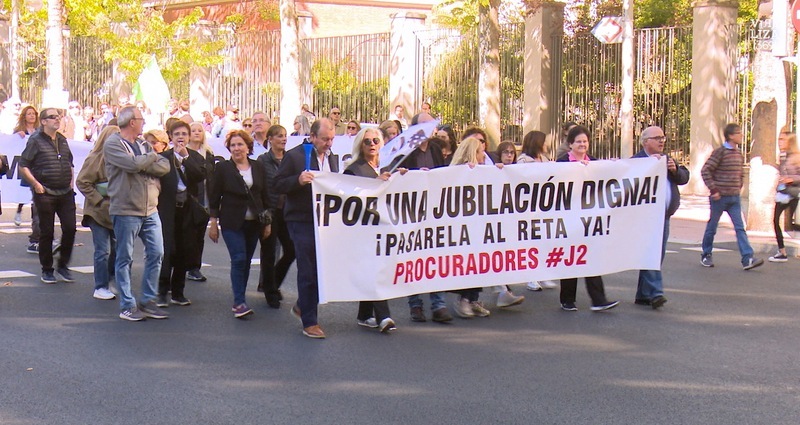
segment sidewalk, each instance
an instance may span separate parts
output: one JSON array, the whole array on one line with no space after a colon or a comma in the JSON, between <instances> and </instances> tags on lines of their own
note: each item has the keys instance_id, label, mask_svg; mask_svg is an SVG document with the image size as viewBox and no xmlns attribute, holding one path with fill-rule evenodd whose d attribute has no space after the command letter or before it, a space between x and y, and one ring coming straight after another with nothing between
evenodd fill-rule
<instances>
[{"instance_id":1,"label":"sidewalk","mask_svg":"<svg viewBox=\"0 0 800 425\"><path fill-rule=\"evenodd\" d=\"M702 196L681 196L681 207L672 218L670 222L670 238L668 242L700 246L709 216L709 206L708 197ZM774 233L770 232L747 231L748 238L755 251L772 255L777 249ZM717 233L714 240L715 244L736 241L735 233L727 214L723 214L719 224ZM800 232L796 238L784 230L784 240L788 255L793 256L800 253Z\"/></svg>"}]
</instances>

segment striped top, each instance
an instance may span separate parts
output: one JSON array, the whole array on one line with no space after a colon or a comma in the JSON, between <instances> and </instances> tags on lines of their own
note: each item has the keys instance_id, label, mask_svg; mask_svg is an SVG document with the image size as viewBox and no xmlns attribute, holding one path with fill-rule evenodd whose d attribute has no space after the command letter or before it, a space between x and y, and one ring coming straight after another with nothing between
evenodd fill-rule
<instances>
[{"instance_id":1,"label":"striped top","mask_svg":"<svg viewBox=\"0 0 800 425\"><path fill-rule=\"evenodd\" d=\"M704 182L709 189L712 195L718 193L722 196L739 196L743 185L744 169L744 159L739 150L731 147L727 143L713 151L711 155L702 168L701 173Z\"/></svg>"}]
</instances>

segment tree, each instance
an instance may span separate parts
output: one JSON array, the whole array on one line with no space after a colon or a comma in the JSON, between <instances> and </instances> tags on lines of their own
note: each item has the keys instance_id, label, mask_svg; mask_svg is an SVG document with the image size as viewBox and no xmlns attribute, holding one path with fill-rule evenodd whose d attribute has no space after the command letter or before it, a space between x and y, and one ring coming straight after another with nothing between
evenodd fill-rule
<instances>
[{"instance_id":1,"label":"tree","mask_svg":"<svg viewBox=\"0 0 800 425\"><path fill-rule=\"evenodd\" d=\"M49 0L47 7L47 27L46 32L47 54L47 90L63 90L64 85L63 76L63 58L64 54L63 47L63 34L62 29L63 3L59 0Z\"/></svg>"},{"instance_id":2,"label":"tree","mask_svg":"<svg viewBox=\"0 0 800 425\"><path fill-rule=\"evenodd\" d=\"M161 10L145 8L140 0L64 0L67 11L67 23L75 36L96 36L108 42L110 47L104 53L105 60L117 61L119 70L123 72L128 82L134 82L146 65L151 54L155 54L165 79L170 83L186 77L192 68L213 66L222 63L223 58L220 53L227 43L222 37L211 40L193 34L192 27L203 17L200 8L195 8L192 12L169 23L165 21Z\"/></svg>"}]
</instances>

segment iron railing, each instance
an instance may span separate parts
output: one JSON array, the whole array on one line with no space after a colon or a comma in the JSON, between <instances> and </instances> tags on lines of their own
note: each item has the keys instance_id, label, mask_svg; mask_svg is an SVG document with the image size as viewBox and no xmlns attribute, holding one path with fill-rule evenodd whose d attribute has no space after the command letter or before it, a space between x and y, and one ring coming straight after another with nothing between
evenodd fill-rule
<instances>
[{"instance_id":1,"label":"iron railing","mask_svg":"<svg viewBox=\"0 0 800 425\"><path fill-rule=\"evenodd\" d=\"M388 118L390 113L389 96L390 33L373 34L307 39L301 40L301 60L306 61L306 69L311 69L312 103L311 108L318 117L326 117L332 107L340 107L342 121L354 120L360 122L379 123Z\"/></svg>"}]
</instances>

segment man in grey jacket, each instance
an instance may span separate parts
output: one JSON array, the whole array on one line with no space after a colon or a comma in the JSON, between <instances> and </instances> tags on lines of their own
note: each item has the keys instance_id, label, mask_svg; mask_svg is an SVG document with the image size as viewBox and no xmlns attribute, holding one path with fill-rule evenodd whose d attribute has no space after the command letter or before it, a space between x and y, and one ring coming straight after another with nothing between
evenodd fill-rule
<instances>
[{"instance_id":1,"label":"man in grey jacket","mask_svg":"<svg viewBox=\"0 0 800 425\"><path fill-rule=\"evenodd\" d=\"M109 137L103 148L108 181L109 208L117 240L116 253L116 281L120 290L120 319L132 321L140 321L146 318L163 319L168 318L168 313L156 306L155 301L158 281L164 250L161 223L157 209L160 186L159 178L169 172L170 165L168 160L154 151L150 145L139 138L144 122L141 112L131 105L122 109L117 118L120 132ZM142 280L142 294L138 306L131 289L131 268L135 237L142 239L145 251L145 262Z\"/></svg>"}]
</instances>

